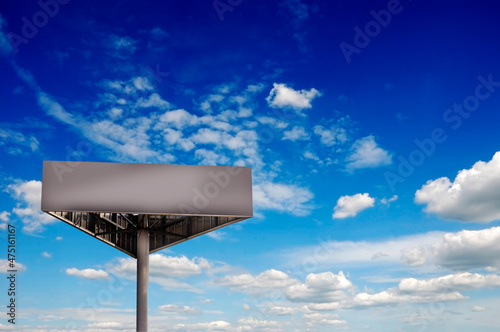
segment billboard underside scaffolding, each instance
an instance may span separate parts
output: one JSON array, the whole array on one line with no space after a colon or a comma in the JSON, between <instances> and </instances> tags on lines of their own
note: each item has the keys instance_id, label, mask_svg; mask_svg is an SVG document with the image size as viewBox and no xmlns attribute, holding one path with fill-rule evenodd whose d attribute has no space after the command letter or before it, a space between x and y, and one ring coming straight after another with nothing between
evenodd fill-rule
<instances>
[{"instance_id":1,"label":"billboard underside scaffolding","mask_svg":"<svg viewBox=\"0 0 500 332\"><path fill-rule=\"evenodd\" d=\"M45 211L49 214L71 225L137 259L137 231L140 227L149 229L149 253L152 253L212 231L242 220L247 218L224 216L193 216L171 215L145 215L114 213L65 212L59 211Z\"/></svg>"}]
</instances>

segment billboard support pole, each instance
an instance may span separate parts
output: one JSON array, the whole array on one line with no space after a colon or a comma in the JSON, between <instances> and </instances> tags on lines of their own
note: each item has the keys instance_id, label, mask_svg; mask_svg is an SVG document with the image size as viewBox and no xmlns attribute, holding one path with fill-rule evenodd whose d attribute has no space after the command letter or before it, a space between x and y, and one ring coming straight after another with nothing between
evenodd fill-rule
<instances>
[{"instance_id":1,"label":"billboard support pole","mask_svg":"<svg viewBox=\"0 0 500 332\"><path fill-rule=\"evenodd\" d=\"M148 292L149 248L149 230L147 227L147 216L141 216L145 219L142 220L142 228L137 229L137 309L136 326L137 332L147 332L148 328Z\"/></svg>"}]
</instances>

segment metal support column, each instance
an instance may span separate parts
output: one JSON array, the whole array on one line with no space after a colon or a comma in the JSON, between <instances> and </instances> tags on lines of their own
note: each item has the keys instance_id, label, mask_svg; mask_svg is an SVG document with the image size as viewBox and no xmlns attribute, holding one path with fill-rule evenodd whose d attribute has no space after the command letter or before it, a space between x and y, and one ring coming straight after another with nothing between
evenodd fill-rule
<instances>
[{"instance_id":1,"label":"metal support column","mask_svg":"<svg viewBox=\"0 0 500 332\"><path fill-rule=\"evenodd\" d=\"M147 332L148 328L148 287L149 253L149 229L145 228L137 229L137 310L137 315L136 326L137 332Z\"/></svg>"}]
</instances>

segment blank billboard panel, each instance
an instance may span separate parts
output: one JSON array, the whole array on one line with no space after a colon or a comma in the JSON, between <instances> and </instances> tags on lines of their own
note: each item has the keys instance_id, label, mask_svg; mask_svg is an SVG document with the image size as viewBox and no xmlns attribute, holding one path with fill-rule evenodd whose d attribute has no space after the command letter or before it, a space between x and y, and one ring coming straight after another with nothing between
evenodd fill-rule
<instances>
[{"instance_id":1,"label":"blank billboard panel","mask_svg":"<svg viewBox=\"0 0 500 332\"><path fill-rule=\"evenodd\" d=\"M53 211L108 212L138 214L161 214L248 217L253 216L251 167L241 167L177 165L86 162L72 163L61 161L43 161L42 211Z\"/></svg>"}]
</instances>

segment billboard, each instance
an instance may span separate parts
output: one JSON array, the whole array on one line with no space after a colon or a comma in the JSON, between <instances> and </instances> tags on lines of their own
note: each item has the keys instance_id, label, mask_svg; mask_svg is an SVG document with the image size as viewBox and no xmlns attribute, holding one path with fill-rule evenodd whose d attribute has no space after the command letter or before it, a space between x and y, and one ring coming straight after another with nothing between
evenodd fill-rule
<instances>
[{"instance_id":1,"label":"billboard","mask_svg":"<svg viewBox=\"0 0 500 332\"><path fill-rule=\"evenodd\" d=\"M43 162L42 197L41 209L45 212L69 224L134 257L137 255L137 230L141 228L149 228L151 253L200 235L253 216L251 167L241 167L118 163L47 161Z\"/></svg>"}]
</instances>

